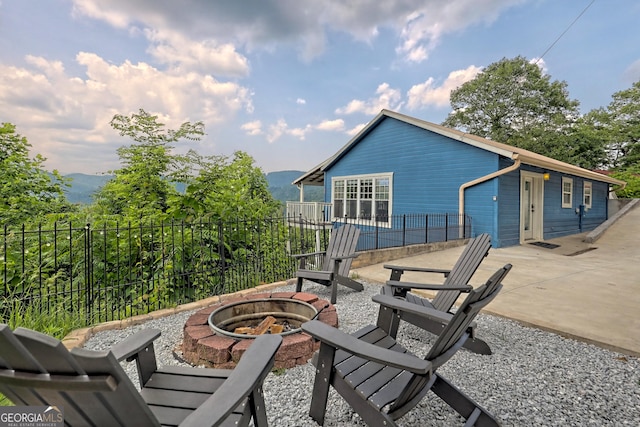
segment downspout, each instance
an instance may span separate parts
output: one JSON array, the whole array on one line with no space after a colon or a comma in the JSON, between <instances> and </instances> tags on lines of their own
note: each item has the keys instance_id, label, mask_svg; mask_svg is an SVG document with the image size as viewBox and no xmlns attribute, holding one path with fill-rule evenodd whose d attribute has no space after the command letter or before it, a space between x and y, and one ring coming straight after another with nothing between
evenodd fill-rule
<instances>
[{"instance_id":1,"label":"downspout","mask_svg":"<svg viewBox=\"0 0 640 427\"><path fill-rule=\"evenodd\" d=\"M467 188L474 186L492 179L499 176L506 174L518 169L522 163L518 157L518 154L514 154L512 158L515 160L514 164L506 168L496 171L484 176L468 182L462 184L459 189L459 213L461 218L465 214L464 206L465 200L464 193ZM460 238L464 237L464 230L460 228L459 236Z\"/></svg>"}]
</instances>

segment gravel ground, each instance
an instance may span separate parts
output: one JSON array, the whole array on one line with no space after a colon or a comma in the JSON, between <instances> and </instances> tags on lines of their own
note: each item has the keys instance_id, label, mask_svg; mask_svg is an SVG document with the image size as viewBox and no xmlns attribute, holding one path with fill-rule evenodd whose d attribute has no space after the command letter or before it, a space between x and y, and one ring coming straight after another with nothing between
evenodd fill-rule
<instances>
[{"instance_id":1,"label":"gravel ground","mask_svg":"<svg viewBox=\"0 0 640 427\"><path fill-rule=\"evenodd\" d=\"M536 329L524 327L513 321L481 314L477 319L477 334L491 346L494 355L483 356L462 350L437 371L491 412L506 426L640 426L640 363L638 359ZM309 363L277 374L269 374L264 385L270 425L303 427L318 425L308 416L314 373L314 367ZM192 313L186 312L123 330L105 331L95 335L86 343L85 348L105 349L143 327L160 329L163 333L155 345L159 365L182 365L176 349L182 340L182 325ZM377 305L370 298L379 292L379 284L366 284L363 293L340 287L337 307L340 329L351 332L376 321ZM416 408L399 420L401 426L448 426L461 424L463 419L432 393L424 398ZM364 422L350 408L332 389L324 426L365 426ZM402 326L398 340L417 355L424 355L434 339L411 325ZM329 288L309 283L303 289L329 300ZM125 364L127 373L136 381L134 364ZM294 290L291 286L277 290Z\"/></svg>"}]
</instances>

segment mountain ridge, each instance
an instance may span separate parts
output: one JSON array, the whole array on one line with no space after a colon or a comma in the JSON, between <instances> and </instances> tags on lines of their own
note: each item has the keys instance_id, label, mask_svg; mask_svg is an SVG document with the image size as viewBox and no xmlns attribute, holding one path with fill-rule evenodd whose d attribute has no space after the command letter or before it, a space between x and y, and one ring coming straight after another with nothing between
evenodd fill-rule
<instances>
[{"instance_id":1,"label":"mountain ridge","mask_svg":"<svg viewBox=\"0 0 640 427\"><path fill-rule=\"evenodd\" d=\"M92 203L92 197L95 192L113 177L113 175L94 175L79 173L71 173L64 176L72 179L70 187L65 189L65 193L70 203L87 204ZM269 190L274 198L282 202L299 200L299 189L290 183L305 173L305 171L289 170L265 173ZM324 191L323 187L309 187L305 189L305 201L324 201Z\"/></svg>"}]
</instances>

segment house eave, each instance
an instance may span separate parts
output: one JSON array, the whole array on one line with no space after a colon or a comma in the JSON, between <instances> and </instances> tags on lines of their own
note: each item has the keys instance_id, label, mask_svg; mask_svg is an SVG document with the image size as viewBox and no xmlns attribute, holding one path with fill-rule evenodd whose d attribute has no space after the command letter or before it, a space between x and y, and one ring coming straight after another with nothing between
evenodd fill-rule
<instances>
[{"instance_id":1,"label":"house eave","mask_svg":"<svg viewBox=\"0 0 640 427\"><path fill-rule=\"evenodd\" d=\"M622 186L626 185L626 182L613 178L603 174L585 169L549 158L537 155L531 156L521 153L516 154L520 160L525 164L542 168L551 172L557 172L564 173L595 181L604 182L613 185L618 185Z\"/></svg>"},{"instance_id":2,"label":"house eave","mask_svg":"<svg viewBox=\"0 0 640 427\"><path fill-rule=\"evenodd\" d=\"M625 186L625 182L605 175L563 162L526 150L511 146L457 130L449 128L389 110L384 109L373 119L356 135L336 153L293 182L294 185L324 185L325 171L337 161L365 136L386 116L464 143L513 160L519 159L521 163L557 172L565 173L584 178L616 185Z\"/></svg>"}]
</instances>

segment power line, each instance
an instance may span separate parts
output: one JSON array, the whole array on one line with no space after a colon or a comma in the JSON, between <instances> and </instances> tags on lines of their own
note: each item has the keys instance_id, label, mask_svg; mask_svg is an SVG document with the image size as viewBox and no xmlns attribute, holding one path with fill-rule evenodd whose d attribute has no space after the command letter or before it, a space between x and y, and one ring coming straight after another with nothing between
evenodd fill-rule
<instances>
[{"instance_id":1,"label":"power line","mask_svg":"<svg viewBox=\"0 0 640 427\"><path fill-rule=\"evenodd\" d=\"M581 17L591 6L596 0L592 0L584 9L571 23L556 39L534 63L536 66L538 62L543 59L543 58L555 45L569 30Z\"/></svg>"}]
</instances>

